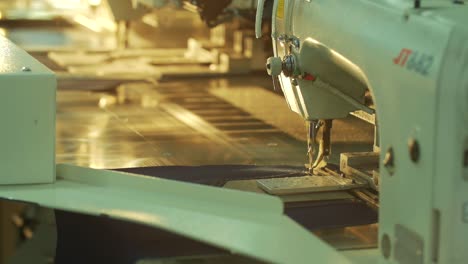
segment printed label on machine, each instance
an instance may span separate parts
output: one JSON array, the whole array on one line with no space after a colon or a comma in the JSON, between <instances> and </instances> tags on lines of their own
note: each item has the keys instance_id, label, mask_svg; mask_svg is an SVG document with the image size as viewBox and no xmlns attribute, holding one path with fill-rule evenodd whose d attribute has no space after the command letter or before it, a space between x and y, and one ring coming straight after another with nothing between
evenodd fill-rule
<instances>
[{"instance_id":1,"label":"printed label on machine","mask_svg":"<svg viewBox=\"0 0 468 264\"><path fill-rule=\"evenodd\" d=\"M405 48L403 48L400 52L398 56L393 59L394 64L412 71L416 72L425 76L429 75L431 69L434 62L434 58L432 55L426 54L420 52Z\"/></svg>"}]
</instances>

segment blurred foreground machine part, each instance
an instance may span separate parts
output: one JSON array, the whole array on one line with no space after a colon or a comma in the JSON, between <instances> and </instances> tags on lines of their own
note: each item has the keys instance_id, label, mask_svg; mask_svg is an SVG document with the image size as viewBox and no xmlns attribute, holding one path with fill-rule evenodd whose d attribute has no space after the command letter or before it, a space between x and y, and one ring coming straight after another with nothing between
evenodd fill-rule
<instances>
[{"instance_id":1,"label":"blurred foreground machine part","mask_svg":"<svg viewBox=\"0 0 468 264\"><path fill-rule=\"evenodd\" d=\"M55 178L55 105L56 79L53 73L25 52L3 37L0 37L0 52L1 56L0 77L0 84L3 93L0 100L2 127L0 143L2 149L0 162L2 169L0 176L0 185L11 184L43 184L52 183ZM0 261L10 255L18 235L13 231L12 216L20 211L25 206L21 204L0 201ZM23 235L28 236L27 231Z\"/></svg>"},{"instance_id":2,"label":"blurred foreground machine part","mask_svg":"<svg viewBox=\"0 0 468 264\"><path fill-rule=\"evenodd\" d=\"M273 11L272 34L275 57L268 59L266 66L276 85L281 86L290 108L310 123L308 154L310 158L309 168L312 175L330 175L368 184L369 188L379 194L379 250L374 252L373 263L466 263L468 259L466 248L468 233L467 209L468 204L467 157L468 119L468 6L461 1L410 1L406 0L378 1L359 0L351 1L286 1L275 1ZM341 153L340 174L333 174L327 161L330 151L330 132L332 120L346 117L350 113L376 125L375 153ZM269 192L306 191L297 179L258 180L259 185ZM261 36L261 19L263 10L259 7L257 15L257 37Z\"/></svg>"},{"instance_id":3,"label":"blurred foreground machine part","mask_svg":"<svg viewBox=\"0 0 468 264\"><path fill-rule=\"evenodd\" d=\"M0 76L0 84L3 94L0 102L2 126L2 135L0 141L2 148L0 163L2 168L0 184L41 183L51 183L55 179L51 176L55 173L55 90L56 82L55 75L48 69L22 50L3 37L1 37L0 46L1 57Z\"/></svg>"}]
</instances>

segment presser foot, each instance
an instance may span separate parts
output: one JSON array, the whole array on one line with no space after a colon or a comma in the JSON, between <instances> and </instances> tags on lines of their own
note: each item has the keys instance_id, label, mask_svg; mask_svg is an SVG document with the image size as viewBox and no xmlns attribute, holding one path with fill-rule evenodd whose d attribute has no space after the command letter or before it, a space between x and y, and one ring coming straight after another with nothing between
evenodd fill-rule
<instances>
[{"instance_id":1,"label":"presser foot","mask_svg":"<svg viewBox=\"0 0 468 264\"><path fill-rule=\"evenodd\" d=\"M313 120L308 123L308 138L307 142L308 146L307 154L308 156L309 162L306 166L308 170L309 174L313 175L315 169L326 167L328 158L331 152L331 134L332 122L331 118L326 120Z\"/></svg>"}]
</instances>

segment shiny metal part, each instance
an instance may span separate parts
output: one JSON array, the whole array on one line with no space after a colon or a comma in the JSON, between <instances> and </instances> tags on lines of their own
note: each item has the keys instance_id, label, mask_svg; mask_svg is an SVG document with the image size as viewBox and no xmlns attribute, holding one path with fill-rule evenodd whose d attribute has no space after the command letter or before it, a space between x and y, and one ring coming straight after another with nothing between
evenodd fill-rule
<instances>
[{"instance_id":1,"label":"shiny metal part","mask_svg":"<svg viewBox=\"0 0 468 264\"><path fill-rule=\"evenodd\" d=\"M321 176L307 175L309 176L283 178L267 179L257 180L258 186L268 193L276 195L321 192L343 190L347 190L366 187L368 185L363 182L358 182L351 179L335 177L336 176Z\"/></svg>"},{"instance_id":2,"label":"shiny metal part","mask_svg":"<svg viewBox=\"0 0 468 264\"><path fill-rule=\"evenodd\" d=\"M294 36L291 36L290 39L291 44L294 48L299 49L300 47L300 39Z\"/></svg>"},{"instance_id":3,"label":"shiny metal part","mask_svg":"<svg viewBox=\"0 0 468 264\"><path fill-rule=\"evenodd\" d=\"M299 193L280 195L277 196L286 204L292 203L311 202L320 202L334 200L351 200L356 198L356 196L349 193L339 190L337 191L317 192ZM230 181L225 184L223 188L239 190L260 193L266 193L258 184L256 179L252 179L250 180L240 180Z\"/></svg>"},{"instance_id":4,"label":"shiny metal part","mask_svg":"<svg viewBox=\"0 0 468 264\"><path fill-rule=\"evenodd\" d=\"M352 190L350 193L354 195L355 197L364 202L371 208L375 209L373 210L378 210L380 206L379 203L379 197L377 193L375 192L370 191L369 189L359 189L357 190Z\"/></svg>"},{"instance_id":5,"label":"shiny metal part","mask_svg":"<svg viewBox=\"0 0 468 264\"><path fill-rule=\"evenodd\" d=\"M371 187L375 190L378 190L379 178L379 161L380 153L376 152L359 152L355 153L340 153L340 169L345 175L359 179L368 182Z\"/></svg>"},{"instance_id":6,"label":"shiny metal part","mask_svg":"<svg viewBox=\"0 0 468 264\"><path fill-rule=\"evenodd\" d=\"M351 115L356 117L371 124L376 125L376 116L374 112L374 114L370 114L362 110L358 110L350 113Z\"/></svg>"},{"instance_id":7,"label":"shiny metal part","mask_svg":"<svg viewBox=\"0 0 468 264\"><path fill-rule=\"evenodd\" d=\"M290 45L295 48L298 49L300 48L300 39L295 36L289 36L285 34L280 34L282 35L278 36L277 40L285 46Z\"/></svg>"},{"instance_id":8,"label":"shiny metal part","mask_svg":"<svg viewBox=\"0 0 468 264\"><path fill-rule=\"evenodd\" d=\"M307 142L308 146L307 154L309 159L309 163L308 165L309 171L312 175L315 168L323 167L326 165L327 159L331 153L331 136L332 120L315 120L309 122L308 129L308 138Z\"/></svg>"}]
</instances>

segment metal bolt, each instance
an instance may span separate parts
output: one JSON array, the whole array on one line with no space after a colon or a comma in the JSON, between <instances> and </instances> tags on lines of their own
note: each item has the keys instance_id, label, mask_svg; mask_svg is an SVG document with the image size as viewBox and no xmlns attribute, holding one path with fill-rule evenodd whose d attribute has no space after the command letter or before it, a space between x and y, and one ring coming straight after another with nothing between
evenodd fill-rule
<instances>
[{"instance_id":1,"label":"metal bolt","mask_svg":"<svg viewBox=\"0 0 468 264\"><path fill-rule=\"evenodd\" d=\"M390 174L391 175L393 175L395 166L394 156L394 152L392 147L390 147L388 148L383 161L383 164Z\"/></svg>"},{"instance_id":2,"label":"metal bolt","mask_svg":"<svg viewBox=\"0 0 468 264\"><path fill-rule=\"evenodd\" d=\"M420 157L420 149L418 141L413 138L412 138L408 141L408 145L410 157L413 162L416 163L419 161Z\"/></svg>"},{"instance_id":3,"label":"metal bolt","mask_svg":"<svg viewBox=\"0 0 468 264\"><path fill-rule=\"evenodd\" d=\"M31 70L31 68L25 66L21 68L21 71L24 72L30 72Z\"/></svg>"},{"instance_id":4,"label":"metal bolt","mask_svg":"<svg viewBox=\"0 0 468 264\"><path fill-rule=\"evenodd\" d=\"M300 40L296 37L292 36L294 37L290 37L290 41L292 45L293 46L298 49L300 48Z\"/></svg>"},{"instance_id":5,"label":"metal bolt","mask_svg":"<svg viewBox=\"0 0 468 264\"><path fill-rule=\"evenodd\" d=\"M381 246L382 254L383 255L385 259L389 259L391 254L391 243L390 238L387 233L382 236L381 242Z\"/></svg>"},{"instance_id":6,"label":"metal bolt","mask_svg":"<svg viewBox=\"0 0 468 264\"><path fill-rule=\"evenodd\" d=\"M284 75L288 77L289 77L293 76L295 69L295 57L292 55L286 55L283 59L282 63L282 67Z\"/></svg>"}]
</instances>

